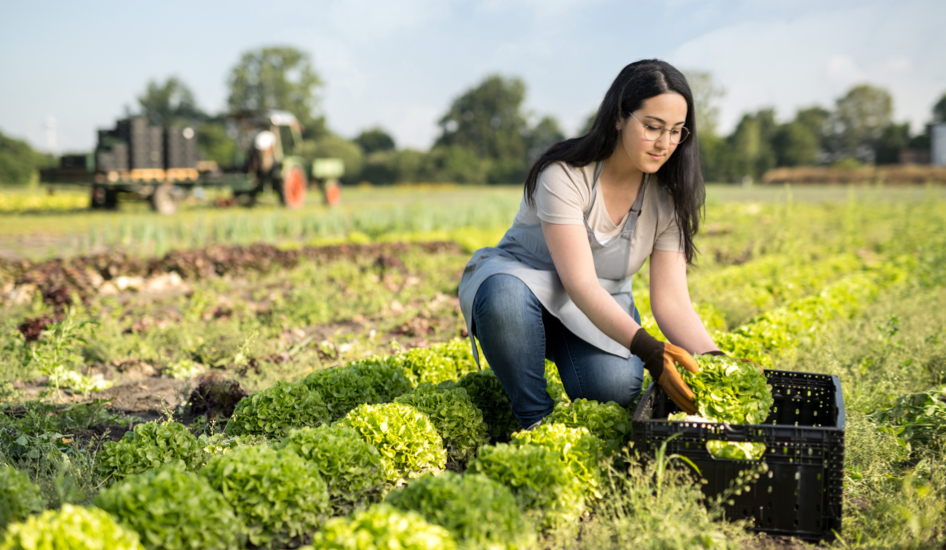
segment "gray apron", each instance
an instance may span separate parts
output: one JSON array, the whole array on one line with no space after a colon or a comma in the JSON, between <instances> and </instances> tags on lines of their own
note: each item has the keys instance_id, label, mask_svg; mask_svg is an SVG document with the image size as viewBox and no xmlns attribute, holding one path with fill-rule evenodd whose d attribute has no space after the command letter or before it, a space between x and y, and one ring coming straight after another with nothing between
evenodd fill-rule
<instances>
[{"instance_id":1,"label":"gray apron","mask_svg":"<svg viewBox=\"0 0 946 550\"><path fill-rule=\"evenodd\" d=\"M496 247L482 248L475 253L465 268L459 287L460 303L475 356L478 363L478 352L474 341L475 331L472 320L472 307L479 285L493 274L510 274L523 281L546 309L574 334L603 351L625 358L631 357L629 349L606 335L592 323L568 296L555 269L540 223L531 225L513 224ZM588 216L596 199L598 179L602 166L598 162L595 172L590 205L583 215L598 280L602 287L612 295L619 305L639 322L639 315L635 307L631 287L632 276L627 274L632 237L642 209L644 195L650 175L646 175L620 235L603 244L599 242L588 223Z\"/></svg>"}]
</instances>

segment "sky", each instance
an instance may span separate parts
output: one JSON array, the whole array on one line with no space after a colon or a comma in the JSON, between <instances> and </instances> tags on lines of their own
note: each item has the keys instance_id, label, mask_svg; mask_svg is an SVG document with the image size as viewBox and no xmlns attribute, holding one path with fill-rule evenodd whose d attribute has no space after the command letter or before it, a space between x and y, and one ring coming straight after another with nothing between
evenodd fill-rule
<instances>
[{"instance_id":1,"label":"sky","mask_svg":"<svg viewBox=\"0 0 946 550\"><path fill-rule=\"evenodd\" d=\"M397 0L151 1L19 2L4 0L0 20L0 132L26 140L42 151L50 148L48 124L55 119L55 152L76 152L93 149L96 129L114 126L150 82L177 75L194 91L199 106L211 113L226 109L228 75L244 51L283 44L307 51L325 84L319 92L321 112L334 132L349 138L378 125L393 135L399 147L428 148L440 133L436 123L455 98L491 74L521 78L527 86L526 109L535 120L548 114L557 118L568 135L578 132L622 67L638 59L660 57L684 71L709 72L726 93L719 101L721 133L729 133L744 113L773 106L780 121L790 120L797 109L815 105L827 107L854 85L865 83L886 88L893 97L895 122L910 122L915 133L929 120L932 106L946 91L946 3L942 0L668 0L660 3L623 0Z\"/></svg>"}]
</instances>

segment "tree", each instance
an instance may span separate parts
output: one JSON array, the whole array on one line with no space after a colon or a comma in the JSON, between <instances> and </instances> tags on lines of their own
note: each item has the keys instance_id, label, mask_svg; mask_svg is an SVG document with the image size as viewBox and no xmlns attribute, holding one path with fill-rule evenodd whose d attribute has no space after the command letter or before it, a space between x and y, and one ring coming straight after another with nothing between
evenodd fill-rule
<instances>
[{"instance_id":1,"label":"tree","mask_svg":"<svg viewBox=\"0 0 946 550\"><path fill-rule=\"evenodd\" d=\"M228 84L230 88L228 103L232 111L277 109L287 111L295 115L303 127L305 138L319 138L327 133L324 118L317 115L318 101L316 91L324 84L313 68L308 54L291 47L270 47L244 53L239 62L231 71Z\"/></svg>"},{"instance_id":2,"label":"tree","mask_svg":"<svg viewBox=\"0 0 946 550\"><path fill-rule=\"evenodd\" d=\"M772 148L775 154L776 166L800 166L817 164L819 156L819 139L810 126L796 119L796 120L780 126L773 137L772 142Z\"/></svg>"},{"instance_id":3,"label":"tree","mask_svg":"<svg viewBox=\"0 0 946 550\"><path fill-rule=\"evenodd\" d=\"M535 160L551 146L565 139L558 122L554 117L546 116L541 119L528 133L527 140L527 163L531 165Z\"/></svg>"},{"instance_id":4,"label":"tree","mask_svg":"<svg viewBox=\"0 0 946 550\"><path fill-rule=\"evenodd\" d=\"M171 125L180 122L189 124L207 117L197 106L192 91L185 83L176 77L169 77L163 84L156 81L149 82L143 95L137 98L143 115L147 117L150 123L154 125Z\"/></svg>"},{"instance_id":5,"label":"tree","mask_svg":"<svg viewBox=\"0 0 946 550\"><path fill-rule=\"evenodd\" d=\"M528 127L526 118L522 110L526 89L525 84L518 78L505 78L493 74L477 86L467 91L453 101L449 109L438 122L442 131L435 146L458 146L469 150L484 159L501 159L516 160L524 164L527 146L525 136Z\"/></svg>"},{"instance_id":6,"label":"tree","mask_svg":"<svg viewBox=\"0 0 946 550\"><path fill-rule=\"evenodd\" d=\"M711 74L707 72L686 72L685 76L690 87L693 98L696 115L696 128L698 135L715 135L719 115L718 100L725 96L725 88L716 84Z\"/></svg>"},{"instance_id":7,"label":"tree","mask_svg":"<svg viewBox=\"0 0 946 550\"><path fill-rule=\"evenodd\" d=\"M844 157L852 157L868 163L874 162L875 149L884 129L891 123L892 109L892 98L886 90L866 84L854 87L836 101L836 108L830 119L831 135L829 150L835 160Z\"/></svg>"},{"instance_id":8,"label":"tree","mask_svg":"<svg viewBox=\"0 0 946 550\"><path fill-rule=\"evenodd\" d=\"M361 132L353 141L361 147L366 155L376 152L394 150L396 146L394 139L385 131L381 127L376 127L371 129Z\"/></svg>"},{"instance_id":9,"label":"tree","mask_svg":"<svg viewBox=\"0 0 946 550\"><path fill-rule=\"evenodd\" d=\"M933 109L933 124L937 124L946 123L946 92L942 96L934 106Z\"/></svg>"},{"instance_id":10,"label":"tree","mask_svg":"<svg viewBox=\"0 0 946 550\"><path fill-rule=\"evenodd\" d=\"M900 162L900 152L908 147L910 139L910 123L905 123L901 124L891 123L884 128L877 142L875 150L875 160L877 164L896 164Z\"/></svg>"},{"instance_id":11,"label":"tree","mask_svg":"<svg viewBox=\"0 0 946 550\"><path fill-rule=\"evenodd\" d=\"M772 142L777 130L773 109L763 109L754 114L745 114L733 132L727 139L727 146L725 150L723 163L726 175L731 179L737 180L744 177L758 179L768 170L774 167L776 163L776 155L772 148Z\"/></svg>"},{"instance_id":12,"label":"tree","mask_svg":"<svg viewBox=\"0 0 946 550\"><path fill-rule=\"evenodd\" d=\"M6 136L0 131L0 184L29 184L37 169L49 165L49 160L46 155L34 151L27 142Z\"/></svg>"},{"instance_id":13,"label":"tree","mask_svg":"<svg viewBox=\"0 0 946 550\"><path fill-rule=\"evenodd\" d=\"M230 167L236 163L237 143L228 133L225 125L222 120L212 119L201 123L197 128L197 150L204 159L216 162L219 166Z\"/></svg>"}]
</instances>

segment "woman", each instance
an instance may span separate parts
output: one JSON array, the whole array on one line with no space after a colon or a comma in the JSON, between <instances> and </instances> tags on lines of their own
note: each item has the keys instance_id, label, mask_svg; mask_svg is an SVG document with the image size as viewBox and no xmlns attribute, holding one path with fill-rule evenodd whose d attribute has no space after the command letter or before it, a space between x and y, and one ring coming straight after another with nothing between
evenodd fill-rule
<instances>
[{"instance_id":1,"label":"woman","mask_svg":"<svg viewBox=\"0 0 946 550\"><path fill-rule=\"evenodd\" d=\"M568 397L616 402L625 407L640 393L644 367L683 411L694 412L693 395L674 367L674 360L695 373L699 369L691 354L720 353L690 303L685 271L695 254L693 238L697 231L705 196L698 152L693 97L684 76L667 62L646 59L626 66L609 88L588 134L555 144L534 163L526 179L524 197L514 222L497 247L478 250L466 267L458 292L470 336L479 340L483 353L511 399L513 410L524 429L537 425L553 408L544 377L544 358L555 361ZM660 342L642 329L631 291L631 278L650 257L651 307L659 326L672 344Z\"/></svg>"}]
</instances>

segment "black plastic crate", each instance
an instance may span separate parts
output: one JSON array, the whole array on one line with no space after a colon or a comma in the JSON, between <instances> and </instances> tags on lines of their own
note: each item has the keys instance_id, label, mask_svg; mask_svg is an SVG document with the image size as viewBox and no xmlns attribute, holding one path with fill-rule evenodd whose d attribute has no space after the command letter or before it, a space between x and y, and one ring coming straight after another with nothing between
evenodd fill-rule
<instances>
[{"instance_id":1,"label":"black plastic crate","mask_svg":"<svg viewBox=\"0 0 946 550\"><path fill-rule=\"evenodd\" d=\"M667 454L676 453L689 459L697 466L706 481L702 491L710 499L727 489L740 472L763 460L769 468L749 490L731 497L733 504L724 506L727 517L733 519L754 518L754 530L774 535L791 536L813 541L833 541L841 530L843 478L845 413L840 381L837 376L802 372L765 370L775 400L765 424L749 425L666 421L667 415L680 411L657 384L652 384L640 401L633 418L633 447L645 456L651 456L666 442ZM766 447L761 461L717 459L707 450L706 443L712 440L762 442Z\"/></svg>"}]
</instances>

